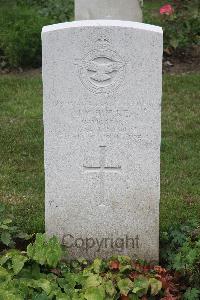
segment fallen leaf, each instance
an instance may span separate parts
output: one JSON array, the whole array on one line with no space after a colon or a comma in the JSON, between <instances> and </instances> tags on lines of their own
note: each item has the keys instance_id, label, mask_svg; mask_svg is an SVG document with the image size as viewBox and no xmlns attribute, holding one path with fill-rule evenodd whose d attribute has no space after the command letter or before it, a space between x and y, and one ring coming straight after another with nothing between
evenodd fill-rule
<instances>
[{"instance_id":1,"label":"fallen leaf","mask_svg":"<svg viewBox=\"0 0 200 300\"><path fill-rule=\"evenodd\" d=\"M118 262L120 261L114 260L116 261L111 261L109 264L109 268L112 270L119 270L120 263Z\"/></svg>"},{"instance_id":2,"label":"fallen leaf","mask_svg":"<svg viewBox=\"0 0 200 300\"><path fill-rule=\"evenodd\" d=\"M129 300L130 299L129 296L123 295L121 295L120 298L120 300Z\"/></svg>"}]
</instances>

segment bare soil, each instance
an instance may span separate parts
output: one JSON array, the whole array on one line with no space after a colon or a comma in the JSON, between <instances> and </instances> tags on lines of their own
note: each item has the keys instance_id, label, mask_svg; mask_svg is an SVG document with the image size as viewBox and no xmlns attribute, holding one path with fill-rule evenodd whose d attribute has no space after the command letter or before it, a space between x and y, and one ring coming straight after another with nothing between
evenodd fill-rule
<instances>
[{"instance_id":1,"label":"bare soil","mask_svg":"<svg viewBox=\"0 0 200 300\"><path fill-rule=\"evenodd\" d=\"M196 46L183 52L183 51L176 52L171 55L164 53L163 64L163 69L164 73L178 74L185 73L200 73L200 46Z\"/></svg>"}]
</instances>

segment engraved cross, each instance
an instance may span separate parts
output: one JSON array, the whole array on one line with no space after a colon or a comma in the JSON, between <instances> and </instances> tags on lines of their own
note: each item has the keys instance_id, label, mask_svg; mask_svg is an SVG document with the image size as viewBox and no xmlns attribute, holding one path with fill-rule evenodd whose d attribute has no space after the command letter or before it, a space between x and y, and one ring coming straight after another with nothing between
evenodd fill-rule
<instances>
[{"instance_id":1,"label":"engraved cross","mask_svg":"<svg viewBox=\"0 0 200 300\"><path fill-rule=\"evenodd\" d=\"M100 146L100 162L98 166L87 166L83 165L85 173L86 172L98 172L100 175L100 205L103 205L104 207L104 203L105 185L105 173L110 172L115 172L121 171L121 166L107 166L105 162L106 160L106 146Z\"/></svg>"}]
</instances>

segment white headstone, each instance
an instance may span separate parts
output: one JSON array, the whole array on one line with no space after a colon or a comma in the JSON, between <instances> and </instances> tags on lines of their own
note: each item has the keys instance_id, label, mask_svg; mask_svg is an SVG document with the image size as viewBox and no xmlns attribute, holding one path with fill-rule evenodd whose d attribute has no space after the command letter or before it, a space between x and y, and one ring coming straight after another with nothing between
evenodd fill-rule
<instances>
[{"instance_id":1,"label":"white headstone","mask_svg":"<svg viewBox=\"0 0 200 300\"><path fill-rule=\"evenodd\" d=\"M57 234L68 249L70 257L80 257L93 258L97 256L105 257L115 254L125 254L151 260L157 260L159 248L160 151L160 137L161 133L160 116L161 111L162 55L162 31L160 27L131 22L102 20L100 21L83 21L53 25L44 27L42 35L43 45L44 120L45 168L46 228L47 234Z\"/></svg>"},{"instance_id":2,"label":"white headstone","mask_svg":"<svg viewBox=\"0 0 200 300\"><path fill-rule=\"evenodd\" d=\"M139 22L142 22L142 10L141 8L142 4L142 0L75 0L75 20L87 20L104 19L123 20Z\"/></svg>"}]
</instances>

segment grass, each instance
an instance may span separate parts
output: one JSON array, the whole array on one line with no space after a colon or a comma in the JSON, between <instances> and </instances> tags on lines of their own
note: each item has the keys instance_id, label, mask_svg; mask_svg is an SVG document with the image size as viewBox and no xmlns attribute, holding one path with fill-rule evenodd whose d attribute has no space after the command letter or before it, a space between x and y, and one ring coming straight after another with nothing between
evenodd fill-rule
<instances>
[{"instance_id":1,"label":"grass","mask_svg":"<svg viewBox=\"0 0 200 300\"><path fill-rule=\"evenodd\" d=\"M44 182L43 159L43 139L42 116L42 94L41 90L42 86L40 77L22 78L18 76L7 76L0 79L0 88L1 92L0 99L0 162L1 167L0 178L0 197L7 205L10 211L14 214L16 223L22 228L32 232L36 231L40 231L44 229Z\"/></svg>"},{"instance_id":2,"label":"grass","mask_svg":"<svg viewBox=\"0 0 200 300\"><path fill-rule=\"evenodd\" d=\"M0 163L1 167L0 178L0 194L1 200L7 204L8 211L11 211L14 215L16 224L22 228L29 232L44 231L44 181L43 158L43 136L42 113L42 88L41 77L37 75L27 77L16 75L0 76ZM190 74L188 75L164 75L164 82L163 108L162 119L161 176L161 198L160 213L161 229L164 229L176 221L181 222L189 218L200 218L200 199L199 180L200 176L199 167L199 156L200 142L199 135L200 131L199 100L200 93L199 88L200 74Z\"/></svg>"},{"instance_id":3,"label":"grass","mask_svg":"<svg viewBox=\"0 0 200 300\"><path fill-rule=\"evenodd\" d=\"M200 107L199 103L200 93L199 86L200 74L187 75L165 76L164 81L163 109L162 120L162 136L161 159L161 227L165 227L175 221L181 222L193 217L199 219L200 215L200 188L199 181L200 175L199 160L200 138L199 140L200 128Z\"/></svg>"},{"instance_id":4,"label":"grass","mask_svg":"<svg viewBox=\"0 0 200 300\"><path fill-rule=\"evenodd\" d=\"M14 213L16 225L29 232L44 231L44 181L43 158L43 137L42 114L42 83L39 75L26 77L22 76L7 75L0 77L0 163L1 170L0 175L0 200L7 204L8 211ZM161 230L166 228L175 221L181 222L189 218L200 218L200 212L199 169L199 157L200 141L199 137L200 131L199 98L200 94L199 87L200 75L192 74L188 75L164 75L164 82L163 108L162 121L161 174L161 201L160 210ZM144 3L144 21L148 23L159 24L159 9L166 1L162 0L146 1ZM15 4L15 0L1 0L1 8L10 9L10 6Z\"/></svg>"}]
</instances>

